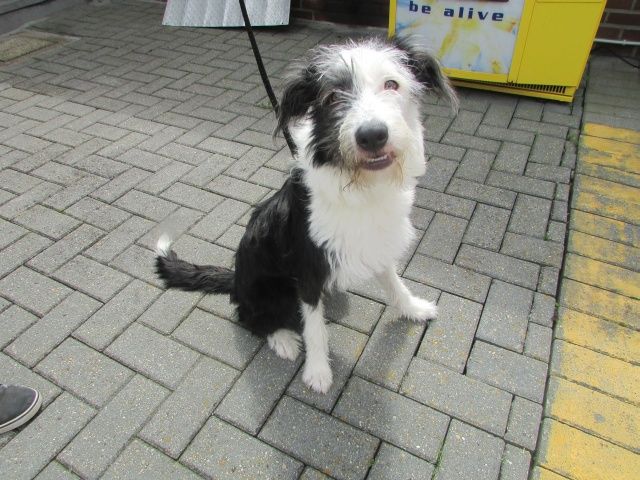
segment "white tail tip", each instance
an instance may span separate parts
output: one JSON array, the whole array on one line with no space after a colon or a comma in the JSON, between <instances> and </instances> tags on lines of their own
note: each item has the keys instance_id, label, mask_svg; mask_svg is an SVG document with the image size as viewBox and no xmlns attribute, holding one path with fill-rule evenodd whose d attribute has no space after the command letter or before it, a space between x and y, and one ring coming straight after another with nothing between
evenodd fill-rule
<instances>
[{"instance_id":1,"label":"white tail tip","mask_svg":"<svg viewBox=\"0 0 640 480\"><path fill-rule=\"evenodd\" d=\"M158 240L156 247L156 255L164 257L169 253L172 242L171 238L166 234L162 234Z\"/></svg>"}]
</instances>

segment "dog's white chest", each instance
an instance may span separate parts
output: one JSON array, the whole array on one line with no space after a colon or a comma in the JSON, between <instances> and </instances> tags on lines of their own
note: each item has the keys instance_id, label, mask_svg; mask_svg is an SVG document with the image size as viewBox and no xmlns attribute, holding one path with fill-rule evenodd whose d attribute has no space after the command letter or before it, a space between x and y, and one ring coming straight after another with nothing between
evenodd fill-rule
<instances>
[{"instance_id":1,"label":"dog's white chest","mask_svg":"<svg viewBox=\"0 0 640 480\"><path fill-rule=\"evenodd\" d=\"M412 190L388 195L378 199L373 198L371 202L363 202L356 207L352 204L336 202L327 203L317 199L312 202L310 221L310 232L313 240L327 251L332 265L332 282L342 289L358 283L384 271L389 267L394 267L410 245L414 232L409 217L413 196Z\"/></svg>"}]
</instances>

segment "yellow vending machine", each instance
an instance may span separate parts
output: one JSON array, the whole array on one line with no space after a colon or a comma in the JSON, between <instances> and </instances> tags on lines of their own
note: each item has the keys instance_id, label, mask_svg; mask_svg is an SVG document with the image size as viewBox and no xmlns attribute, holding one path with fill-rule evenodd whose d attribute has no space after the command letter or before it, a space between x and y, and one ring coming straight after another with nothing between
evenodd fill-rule
<instances>
[{"instance_id":1,"label":"yellow vending machine","mask_svg":"<svg viewBox=\"0 0 640 480\"><path fill-rule=\"evenodd\" d=\"M607 0L391 0L389 34L409 35L436 54L455 85L457 85L571 102L580 83L602 13Z\"/></svg>"}]
</instances>

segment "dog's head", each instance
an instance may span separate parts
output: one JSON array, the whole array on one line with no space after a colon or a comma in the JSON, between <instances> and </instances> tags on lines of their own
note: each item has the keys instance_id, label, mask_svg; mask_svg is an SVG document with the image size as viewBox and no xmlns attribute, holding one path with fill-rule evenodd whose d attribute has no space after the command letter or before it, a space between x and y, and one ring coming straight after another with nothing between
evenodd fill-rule
<instances>
[{"instance_id":1,"label":"dog's head","mask_svg":"<svg viewBox=\"0 0 640 480\"><path fill-rule=\"evenodd\" d=\"M426 91L433 91L447 98L455 108L457 102L454 92L436 60L429 54L400 39L384 40L375 39L338 46L323 46L312 50L310 59L296 71L285 87L278 115L278 130L298 119L304 118L309 121L311 129L306 153L315 167L335 167L347 172L355 178L362 173L374 174L388 170L393 166L402 174L417 176L424 173L424 151L419 97Z\"/></svg>"}]
</instances>

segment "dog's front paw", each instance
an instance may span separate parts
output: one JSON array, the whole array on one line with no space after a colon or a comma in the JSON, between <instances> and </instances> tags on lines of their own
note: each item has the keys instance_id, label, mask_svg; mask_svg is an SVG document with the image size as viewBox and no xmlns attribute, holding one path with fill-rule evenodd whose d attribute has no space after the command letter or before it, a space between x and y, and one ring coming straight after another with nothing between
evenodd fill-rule
<instances>
[{"instance_id":1,"label":"dog's front paw","mask_svg":"<svg viewBox=\"0 0 640 480\"><path fill-rule=\"evenodd\" d=\"M435 303L415 296L411 296L406 304L401 306L401 311L402 315L413 321L420 322L426 322L427 320L436 318L438 309Z\"/></svg>"},{"instance_id":2,"label":"dog's front paw","mask_svg":"<svg viewBox=\"0 0 640 480\"><path fill-rule=\"evenodd\" d=\"M304 383L313 390L319 393L326 393L329 389L332 383L332 372L328 363L310 362L307 359L304 369L302 378Z\"/></svg>"},{"instance_id":3,"label":"dog's front paw","mask_svg":"<svg viewBox=\"0 0 640 480\"><path fill-rule=\"evenodd\" d=\"M280 329L266 337L270 348L281 358L289 360L295 360L299 354L301 337L296 333L287 329Z\"/></svg>"}]
</instances>

